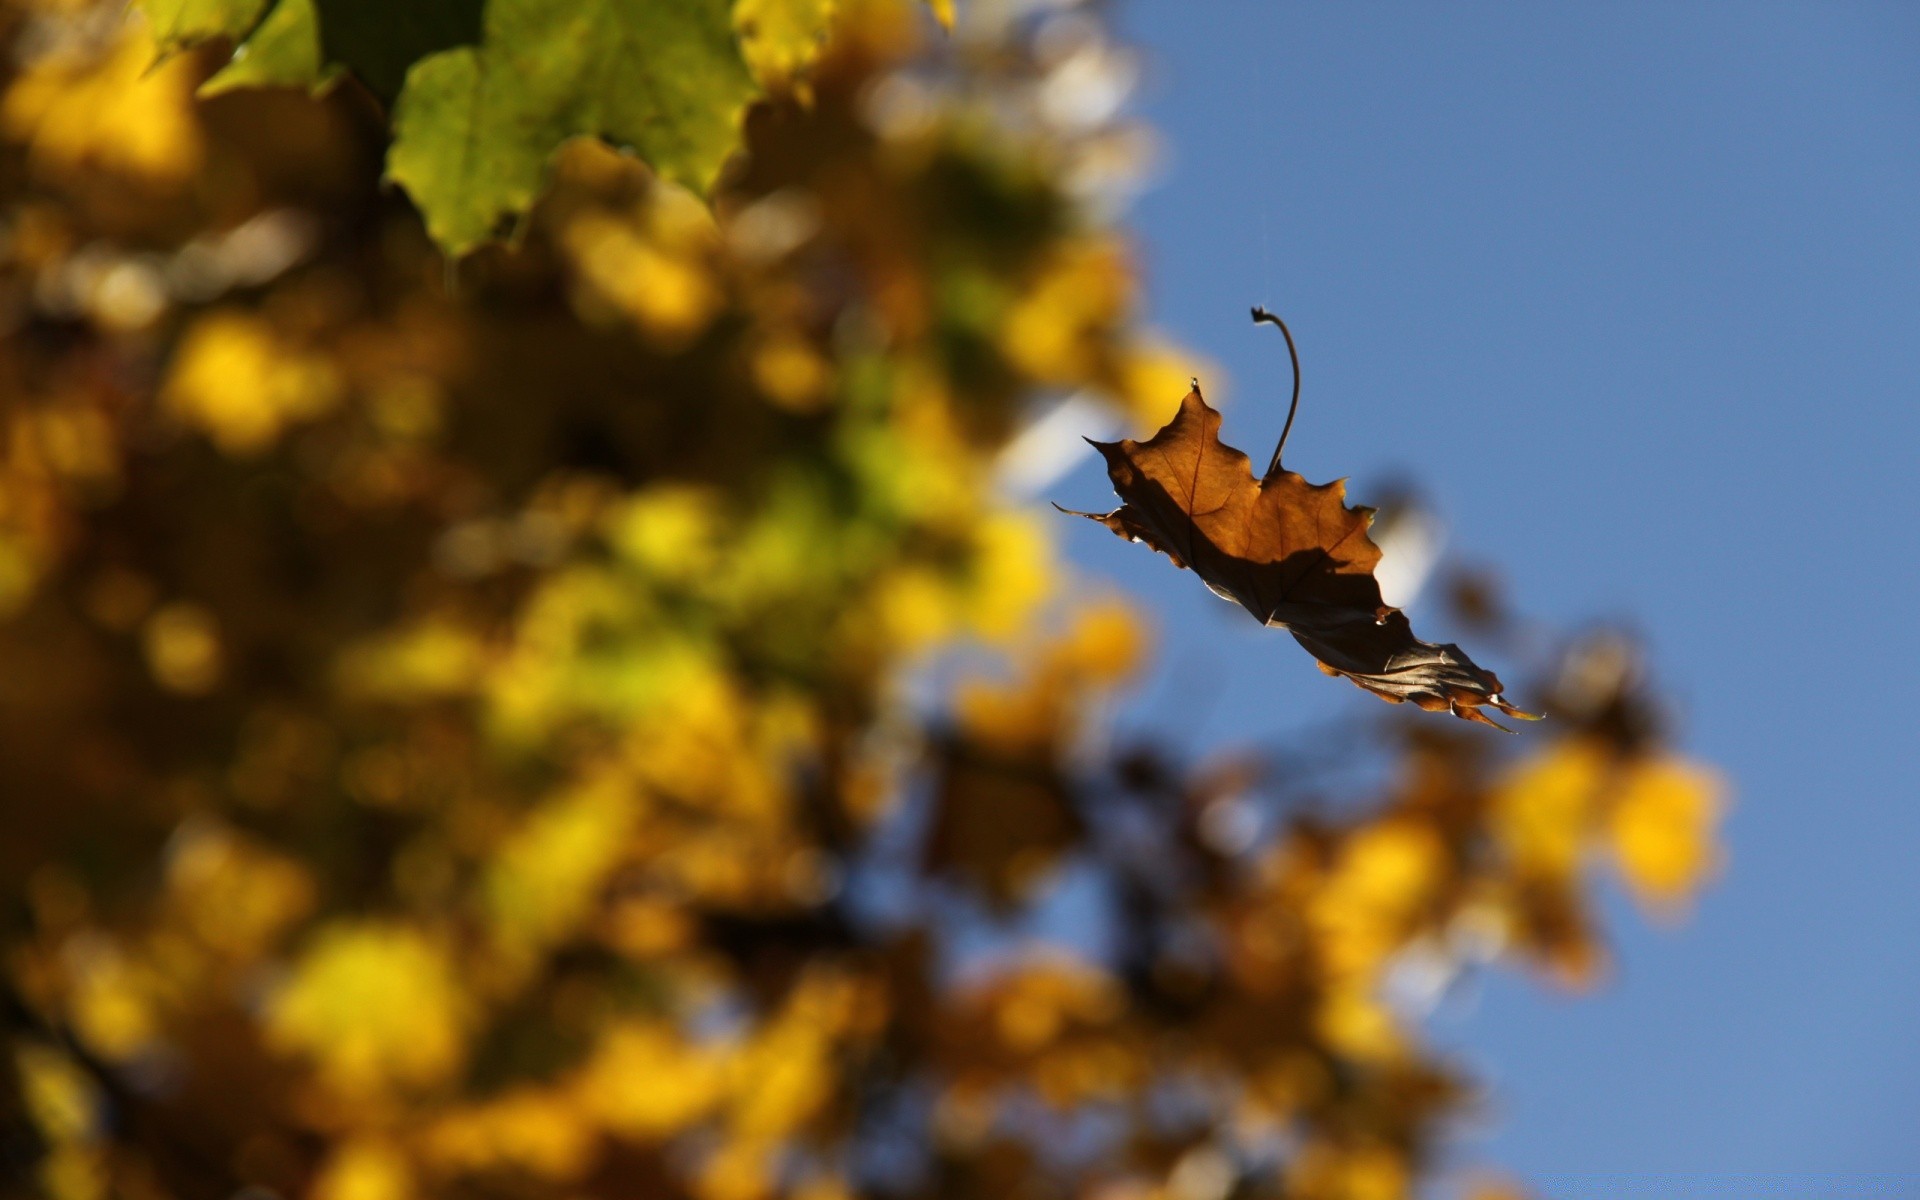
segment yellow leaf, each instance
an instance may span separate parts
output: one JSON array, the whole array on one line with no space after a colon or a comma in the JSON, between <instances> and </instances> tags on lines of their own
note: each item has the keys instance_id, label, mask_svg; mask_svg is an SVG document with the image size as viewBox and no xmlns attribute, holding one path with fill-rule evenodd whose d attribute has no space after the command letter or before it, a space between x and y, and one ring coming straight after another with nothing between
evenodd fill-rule
<instances>
[{"instance_id":1,"label":"yellow leaf","mask_svg":"<svg viewBox=\"0 0 1920 1200\"><path fill-rule=\"evenodd\" d=\"M1071 672L1096 684L1111 686L1127 679L1140 666L1148 636L1140 618L1130 606L1115 599L1099 599L1086 604L1080 609L1068 634L1056 650L1062 664Z\"/></svg>"},{"instance_id":2,"label":"yellow leaf","mask_svg":"<svg viewBox=\"0 0 1920 1200\"><path fill-rule=\"evenodd\" d=\"M1412 1193L1412 1172L1401 1151L1368 1139L1352 1145L1352 1139L1324 1137L1312 1142L1294 1156L1286 1168L1286 1195L1301 1200L1406 1200Z\"/></svg>"},{"instance_id":3,"label":"yellow leaf","mask_svg":"<svg viewBox=\"0 0 1920 1200\"><path fill-rule=\"evenodd\" d=\"M1558 880L1569 880L1577 874L1582 854L1597 815L1596 808L1611 767L1606 748L1578 738L1558 742L1511 772L1494 793L1491 817L1495 832L1521 871Z\"/></svg>"},{"instance_id":4,"label":"yellow leaf","mask_svg":"<svg viewBox=\"0 0 1920 1200\"><path fill-rule=\"evenodd\" d=\"M68 1003L74 1030L92 1051L110 1060L125 1060L153 1043L158 1033L158 1023L152 1000L159 988L151 973L129 963L125 957L108 949L78 956L72 991Z\"/></svg>"},{"instance_id":5,"label":"yellow leaf","mask_svg":"<svg viewBox=\"0 0 1920 1200\"><path fill-rule=\"evenodd\" d=\"M816 1176L799 1185L792 1193L792 1200L856 1200L856 1195L846 1182L836 1176Z\"/></svg>"},{"instance_id":6,"label":"yellow leaf","mask_svg":"<svg viewBox=\"0 0 1920 1200\"><path fill-rule=\"evenodd\" d=\"M344 1098L374 1098L399 1088L425 1086L443 1081L461 1064L471 1015L465 994L444 952L420 932L403 926L371 923L342 923L321 932L296 965L288 983L271 1002L265 1030L271 1045L312 1059L322 1080Z\"/></svg>"},{"instance_id":7,"label":"yellow leaf","mask_svg":"<svg viewBox=\"0 0 1920 1200\"><path fill-rule=\"evenodd\" d=\"M1004 642L1024 630L1037 609L1051 594L1054 582L1050 568L1053 550L1049 524L1034 514L1005 512L991 514L978 524L972 562L964 602L970 627L984 637Z\"/></svg>"},{"instance_id":8,"label":"yellow leaf","mask_svg":"<svg viewBox=\"0 0 1920 1200\"><path fill-rule=\"evenodd\" d=\"M834 0L736 0L733 15L742 55L758 83L769 90L786 90L805 76L827 38L836 7Z\"/></svg>"},{"instance_id":9,"label":"yellow leaf","mask_svg":"<svg viewBox=\"0 0 1920 1200\"><path fill-rule=\"evenodd\" d=\"M1633 764L1627 772L1611 814L1609 833L1623 874L1643 904L1654 909L1674 910L1686 901L1716 865L1715 827L1722 808L1723 784L1713 772L1674 758L1658 758Z\"/></svg>"},{"instance_id":10,"label":"yellow leaf","mask_svg":"<svg viewBox=\"0 0 1920 1200\"><path fill-rule=\"evenodd\" d=\"M772 1194L773 1178L768 1159L768 1150L764 1144L750 1141L733 1141L725 1144L702 1164L695 1182L698 1200L764 1200Z\"/></svg>"},{"instance_id":11,"label":"yellow leaf","mask_svg":"<svg viewBox=\"0 0 1920 1200\"><path fill-rule=\"evenodd\" d=\"M81 1069L65 1055L39 1043L20 1041L15 1054L20 1090L20 1099L38 1131L50 1143L66 1143L89 1139L97 1133L99 1095L93 1083Z\"/></svg>"},{"instance_id":12,"label":"yellow leaf","mask_svg":"<svg viewBox=\"0 0 1920 1200\"><path fill-rule=\"evenodd\" d=\"M702 333L724 304L724 295L707 259L719 237L705 206L686 191L663 184L652 190L646 209L629 219L592 211L578 216L564 227L560 238L582 290L580 299L607 305L635 324L654 345L666 352L682 348Z\"/></svg>"},{"instance_id":13,"label":"yellow leaf","mask_svg":"<svg viewBox=\"0 0 1920 1200\"><path fill-rule=\"evenodd\" d=\"M723 528L720 497L710 489L682 485L656 484L639 492L609 515L606 528L609 541L625 562L632 564L649 577L677 585L694 586L719 566Z\"/></svg>"},{"instance_id":14,"label":"yellow leaf","mask_svg":"<svg viewBox=\"0 0 1920 1200\"><path fill-rule=\"evenodd\" d=\"M630 1024L614 1028L601 1042L584 1069L578 1086L581 1103L613 1132L640 1139L653 1140L668 1138L708 1116L722 1100L726 1086L725 1056L712 1048L691 1044L668 1026L653 1024Z\"/></svg>"},{"instance_id":15,"label":"yellow leaf","mask_svg":"<svg viewBox=\"0 0 1920 1200\"><path fill-rule=\"evenodd\" d=\"M1361 1061L1377 1061L1392 1058L1404 1049L1405 1040L1392 1012L1372 991L1372 979L1363 977L1334 986L1322 996L1315 1016L1317 1030L1329 1045Z\"/></svg>"},{"instance_id":16,"label":"yellow leaf","mask_svg":"<svg viewBox=\"0 0 1920 1200\"><path fill-rule=\"evenodd\" d=\"M1007 313L1001 335L1003 350L1017 367L1038 381L1062 385L1082 382L1099 374L1112 337L1130 304L1133 279L1122 248L1116 241L1087 240L1059 252L1021 299Z\"/></svg>"},{"instance_id":17,"label":"yellow leaf","mask_svg":"<svg viewBox=\"0 0 1920 1200\"><path fill-rule=\"evenodd\" d=\"M0 101L0 133L29 147L29 162L40 175L67 175L91 167L164 185L181 185L198 174L204 159L203 137L192 104L198 69L188 55L152 67L155 51L143 20L126 21L119 37L103 55L85 39L69 39L35 61L15 79Z\"/></svg>"},{"instance_id":18,"label":"yellow leaf","mask_svg":"<svg viewBox=\"0 0 1920 1200\"><path fill-rule=\"evenodd\" d=\"M872 585L867 606L870 611L870 628L880 633L895 650L910 651L932 645L951 636L957 623L953 592L939 573L928 567L908 565L884 573Z\"/></svg>"},{"instance_id":19,"label":"yellow leaf","mask_svg":"<svg viewBox=\"0 0 1920 1200\"><path fill-rule=\"evenodd\" d=\"M1343 976L1374 972L1406 939L1422 906L1430 900L1446 867L1446 849L1437 832L1424 821L1393 819L1361 827L1345 844L1323 890L1315 899L1311 913L1330 971Z\"/></svg>"},{"instance_id":20,"label":"yellow leaf","mask_svg":"<svg viewBox=\"0 0 1920 1200\"><path fill-rule=\"evenodd\" d=\"M478 635L451 617L435 616L356 646L343 655L336 674L340 686L351 695L393 701L411 701L466 693L478 682L485 664L484 648Z\"/></svg>"},{"instance_id":21,"label":"yellow leaf","mask_svg":"<svg viewBox=\"0 0 1920 1200\"><path fill-rule=\"evenodd\" d=\"M1217 404L1228 389L1224 371L1190 351L1156 340L1150 340L1122 351L1119 357L1115 400L1140 430L1151 431L1165 424L1177 406L1173 398L1183 395L1193 377L1205 384L1207 396Z\"/></svg>"},{"instance_id":22,"label":"yellow leaf","mask_svg":"<svg viewBox=\"0 0 1920 1200\"><path fill-rule=\"evenodd\" d=\"M145 648L148 665L155 680L167 690L186 695L203 695L218 684L222 669L222 648L218 627L212 615L197 605L178 603L164 607L149 619L145 628Z\"/></svg>"},{"instance_id":23,"label":"yellow leaf","mask_svg":"<svg viewBox=\"0 0 1920 1200\"><path fill-rule=\"evenodd\" d=\"M347 1142L335 1151L322 1168L309 1193L311 1200L409 1200L416 1195L409 1164L397 1149L384 1141L364 1139Z\"/></svg>"},{"instance_id":24,"label":"yellow leaf","mask_svg":"<svg viewBox=\"0 0 1920 1200\"><path fill-rule=\"evenodd\" d=\"M487 897L495 928L509 948L521 954L548 946L574 932L590 910L609 873L627 850L626 836L634 817L633 785L623 776L610 773L538 808L498 854L487 876Z\"/></svg>"},{"instance_id":25,"label":"yellow leaf","mask_svg":"<svg viewBox=\"0 0 1920 1200\"><path fill-rule=\"evenodd\" d=\"M482 1106L449 1114L431 1129L425 1141L426 1153L442 1168L471 1174L503 1167L519 1169L544 1180L576 1179L592 1163L597 1132L570 1096L558 1092L524 1089L511 1092Z\"/></svg>"},{"instance_id":26,"label":"yellow leaf","mask_svg":"<svg viewBox=\"0 0 1920 1200\"><path fill-rule=\"evenodd\" d=\"M302 863L273 852L217 824L193 822L178 830L168 865L168 899L188 927L208 946L235 957L249 957L262 951L290 925L307 914L315 900L313 880Z\"/></svg>"},{"instance_id":27,"label":"yellow leaf","mask_svg":"<svg viewBox=\"0 0 1920 1200\"><path fill-rule=\"evenodd\" d=\"M179 418L207 433L224 452L235 457L254 457L269 448L289 426L322 415L338 403L342 391L339 375L330 360L283 342L268 322L247 312L215 312L196 323L183 340L162 390L162 403Z\"/></svg>"},{"instance_id":28,"label":"yellow leaf","mask_svg":"<svg viewBox=\"0 0 1920 1200\"><path fill-rule=\"evenodd\" d=\"M825 407L833 381L833 366L808 339L793 331L780 331L766 338L751 352L750 369L757 386L775 406L797 413L810 413Z\"/></svg>"},{"instance_id":29,"label":"yellow leaf","mask_svg":"<svg viewBox=\"0 0 1920 1200\"><path fill-rule=\"evenodd\" d=\"M46 1200L101 1200L108 1195L108 1167L105 1155L96 1147L74 1144L64 1144L55 1147L40 1163L38 1172Z\"/></svg>"}]
</instances>

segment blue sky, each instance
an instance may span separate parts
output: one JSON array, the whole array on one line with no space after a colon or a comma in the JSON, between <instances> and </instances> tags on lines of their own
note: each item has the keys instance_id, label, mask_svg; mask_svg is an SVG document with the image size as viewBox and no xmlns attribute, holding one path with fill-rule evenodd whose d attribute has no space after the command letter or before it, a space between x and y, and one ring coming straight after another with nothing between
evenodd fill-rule
<instances>
[{"instance_id":1,"label":"blue sky","mask_svg":"<svg viewBox=\"0 0 1920 1200\"><path fill-rule=\"evenodd\" d=\"M1495 1109L1471 1148L1558 1196L1920 1196L1920 730L1910 698L1920 592L1920 482L1920 5L1380 5L1135 2L1121 9L1122 27L1148 58L1141 110L1166 140L1161 179L1135 208L1155 318L1230 376L1226 438L1261 455L1283 419L1287 361L1277 336L1246 321L1253 302L1284 313L1301 341L1307 386L1287 463L1312 479L1413 477L1447 521L1454 552L1500 568L1520 609L1560 625L1624 619L1646 635L1691 753L1722 765L1736 787L1729 869L1685 926L1661 929L1614 905L1617 975L1602 993L1569 999L1505 974L1441 1013L1435 1029L1492 1083ZM1081 567L1154 603L1165 664L1134 705L1134 721L1193 717L1210 745L1273 736L1366 697L1321 677L1288 638L1259 629L1164 563L1086 522L1062 534ZM1108 493L1091 460L1048 490L1064 503L1097 508ZM1226 677L1217 697L1196 693L1203 668Z\"/></svg>"}]
</instances>

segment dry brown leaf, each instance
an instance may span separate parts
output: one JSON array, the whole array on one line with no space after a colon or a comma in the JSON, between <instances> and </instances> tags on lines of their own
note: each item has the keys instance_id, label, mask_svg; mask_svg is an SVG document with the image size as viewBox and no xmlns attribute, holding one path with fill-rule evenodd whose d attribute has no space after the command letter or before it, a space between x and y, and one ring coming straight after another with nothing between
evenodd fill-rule
<instances>
[{"instance_id":1,"label":"dry brown leaf","mask_svg":"<svg viewBox=\"0 0 1920 1200\"><path fill-rule=\"evenodd\" d=\"M1456 645L1418 641L1403 613L1385 604L1373 575L1381 552L1366 534L1374 510L1344 504L1344 480L1316 486L1277 465L1264 480L1253 477L1249 456L1219 441L1220 414L1205 403L1196 383L1173 420L1146 442L1092 443L1106 459L1110 478L1124 505L1108 513L1073 513L1101 522L1123 538L1143 542L1197 573L1214 593L1238 603L1265 624L1287 628L1330 675L1341 675L1392 703L1404 702L1503 728L1478 711L1485 705L1522 719L1535 719L1504 701L1499 678L1474 664Z\"/></svg>"}]
</instances>

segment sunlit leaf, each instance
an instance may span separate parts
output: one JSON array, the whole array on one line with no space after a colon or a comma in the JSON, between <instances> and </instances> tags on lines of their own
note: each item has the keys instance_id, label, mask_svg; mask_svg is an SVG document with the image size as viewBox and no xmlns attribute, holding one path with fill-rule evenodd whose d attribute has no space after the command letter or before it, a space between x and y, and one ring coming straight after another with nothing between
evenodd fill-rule
<instances>
[{"instance_id":1,"label":"sunlit leaf","mask_svg":"<svg viewBox=\"0 0 1920 1200\"><path fill-rule=\"evenodd\" d=\"M268 1035L275 1045L313 1060L322 1079L342 1096L352 1099L376 1098L391 1089L441 1082L460 1063L471 1010L444 952L419 933L405 927L359 924L331 926L304 952L290 979L274 1000L268 1015Z\"/></svg>"},{"instance_id":2,"label":"sunlit leaf","mask_svg":"<svg viewBox=\"0 0 1920 1200\"><path fill-rule=\"evenodd\" d=\"M1713 837L1722 806L1722 785L1713 773L1678 759L1660 758L1631 765L1627 771L1610 816L1610 835L1623 872L1642 901L1655 908L1671 908L1689 899L1718 861Z\"/></svg>"},{"instance_id":3,"label":"sunlit leaf","mask_svg":"<svg viewBox=\"0 0 1920 1200\"><path fill-rule=\"evenodd\" d=\"M743 56L758 83L772 90L793 87L816 57L825 41L834 16L837 0L735 0L733 17Z\"/></svg>"},{"instance_id":4,"label":"sunlit leaf","mask_svg":"<svg viewBox=\"0 0 1920 1200\"><path fill-rule=\"evenodd\" d=\"M499 232L502 220L529 209L545 181L549 158L572 136L596 136L633 149L663 177L701 191L708 187L737 138L738 117L753 88L736 46L723 0L622 0L585 9L555 0L500 0L487 8L482 43L429 56L412 67L394 114L395 139L387 171L419 204L436 239L453 252L465 251Z\"/></svg>"},{"instance_id":5,"label":"sunlit leaf","mask_svg":"<svg viewBox=\"0 0 1920 1200\"><path fill-rule=\"evenodd\" d=\"M1220 415L1204 402L1197 387L1188 393L1172 421L1147 442L1094 443L1104 456L1115 488L1125 503L1108 514L1086 514L1125 538L1145 543L1198 574L1211 590L1245 608L1264 624L1288 629L1329 674L1342 675L1394 704L1410 700L1420 707L1491 724L1478 710L1487 705L1513 716L1530 717L1504 700L1499 678L1476 666L1457 646L1416 640L1404 614L1384 604L1372 573L1381 553L1366 534L1372 510L1346 507L1343 482L1316 486L1277 466L1265 479L1254 479L1247 456L1219 441Z\"/></svg>"},{"instance_id":6,"label":"sunlit leaf","mask_svg":"<svg viewBox=\"0 0 1920 1200\"><path fill-rule=\"evenodd\" d=\"M321 48L319 22L314 0L279 0L241 45L235 49L230 61L201 86L200 95L209 96L240 88L278 86L312 88L324 86L333 76Z\"/></svg>"}]
</instances>

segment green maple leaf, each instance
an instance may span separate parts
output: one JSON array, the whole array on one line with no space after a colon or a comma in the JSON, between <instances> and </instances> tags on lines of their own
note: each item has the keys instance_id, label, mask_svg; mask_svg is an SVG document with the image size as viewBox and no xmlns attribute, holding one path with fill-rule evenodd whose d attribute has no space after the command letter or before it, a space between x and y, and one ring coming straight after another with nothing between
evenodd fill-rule
<instances>
[{"instance_id":1,"label":"green maple leaf","mask_svg":"<svg viewBox=\"0 0 1920 1200\"><path fill-rule=\"evenodd\" d=\"M633 151L662 176L703 192L738 139L738 116L755 91L733 35L728 2L715 0L491 0L481 43L428 56L409 70L394 113L395 141L388 158L388 175L414 197L434 238L452 253L464 252L495 235L503 220L530 207L542 186L553 151L572 136L599 136Z\"/></svg>"},{"instance_id":2,"label":"green maple leaf","mask_svg":"<svg viewBox=\"0 0 1920 1200\"><path fill-rule=\"evenodd\" d=\"M739 116L761 83L779 92L792 84L825 40L835 0L400 0L140 0L164 56L207 41L225 40L234 47L229 62L202 87L206 95L252 86L288 86L320 91L348 70L392 108L394 135L386 173L412 196L435 240L450 253L463 253L497 235L507 221L530 208L543 187L551 157L568 138L594 135L635 153L663 177L704 193L739 140Z\"/></svg>"}]
</instances>

